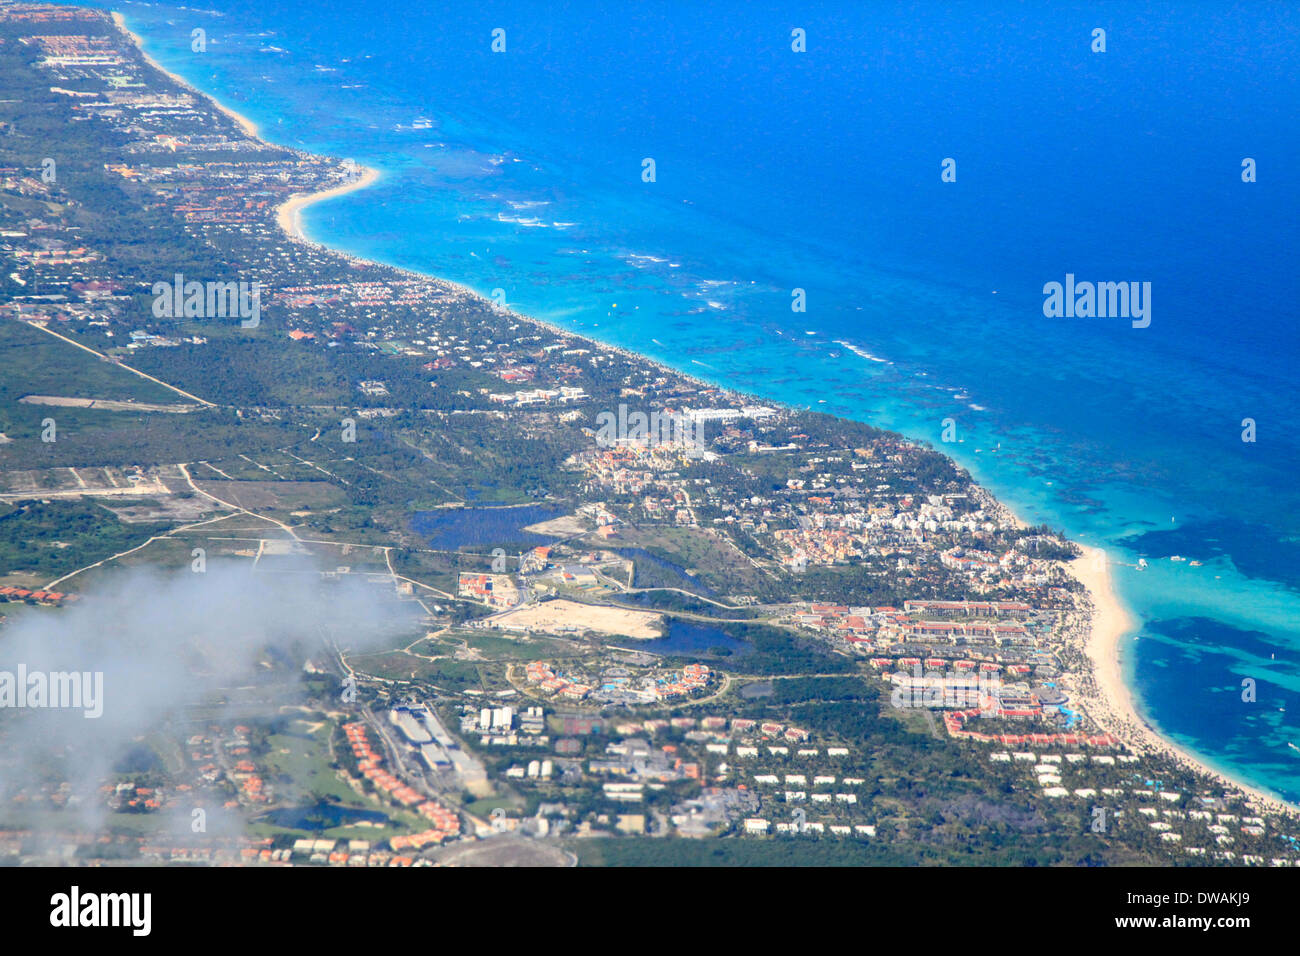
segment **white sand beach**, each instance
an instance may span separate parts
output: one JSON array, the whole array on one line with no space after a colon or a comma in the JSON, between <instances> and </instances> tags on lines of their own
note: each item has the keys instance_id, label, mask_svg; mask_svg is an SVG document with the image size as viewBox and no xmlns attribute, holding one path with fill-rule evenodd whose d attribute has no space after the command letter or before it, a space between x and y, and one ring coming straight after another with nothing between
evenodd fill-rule
<instances>
[{"instance_id":1,"label":"white sand beach","mask_svg":"<svg viewBox=\"0 0 1300 956\"><path fill-rule=\"evenodd\" d=\"M277 209L277 220L282 229L293 238L303 239L299 213L306 207L318 202L369 186L379 178L379 171L362 165L360 177L350 182L313 193L296 194L292 196ZM145 51L140 37L129 30L122 14L115 12L111 14L114 22L132 41L140 51L146 62L195 95L209 101L218 109L233 120L249 137L260 139L260 128L249 119L236 111L222 104L213 97L197 89L183 78L168 70Z\"/></svg>"},{"instance_id":2,"label":"white sand beach","mask_svg":"<svg viewBox=\"0 0 1300 956\"><path fill-rule=\"evenodd\" d=\"M353 181L313 193L295 194L277 208L277 222L288 235L296 239L305 240L301 224L300 214L302 210L315 203L367 187L379 179L380 175L378 171L369 167L360 167L361 175Z\"/></svg>"},{"instance_id":3,"label":"white sand beach","mask_svg":"<svg viewBox=\"0 0 1300 956\"><path fill-rule=\"evenodd\" d=\"M1205 763L1187 750L1164 737L1138 714L1131 692L1124 680L1119 656L1122 639L1138 630L1138 623L1121 603L1115 591L1109 559L1102 549L1080 544L1083 555L1068 564L1068 570L1087 590L1091 606L1091 617L1083 648L1092 665L1092 687L1079 686L1079 704L1097 724L1120 739L1137 753L1164 754L1192 770L1212 776L1228 789L1241 792L1253 806L1274 812L1300 815L1300 809L1272 794L1246 784Z\"/></svg>"},{"instance_id":4,"label":"white sand beach","mask_svg":"<svg viewBox=\"0 0 1300 956\"><path fill-rule=\"evenodd\" d=\"M217 101L214 97L200 91L183 78L168 70L146 52L140 37L129 30L121 13L113 12L111 16L114 22L122 32L129 36L147 63L165 74L178 84L194 94L211 102L222 112L234 121L251 137L258 138L259 128L251 120Z\"/></svg>"}]
</instances>

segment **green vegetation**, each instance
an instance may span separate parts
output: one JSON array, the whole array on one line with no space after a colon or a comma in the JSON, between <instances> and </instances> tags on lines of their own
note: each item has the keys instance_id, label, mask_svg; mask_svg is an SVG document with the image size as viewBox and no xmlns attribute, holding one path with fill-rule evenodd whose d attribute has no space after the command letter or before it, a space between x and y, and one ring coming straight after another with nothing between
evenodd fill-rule
<instances>
[{"instance_id":1,"label":"green vegetation","mask_svg":"<svg viewBox=\"0 0 1300 956\"><path fill-rule=\"evenodd\" d=\"M833 837L779 837L700 840L636 837L566 840L566 847L578 856L580 866L680 867L685 866L740 867L833 867L942 865L1001 866L1105 865L1096 843L1081 835L1053 837L1032 845L978 846L942 846L918 843L898 844Z\"/></svg>"},{"instance_id":2,"label":"green vegetation","mask_svg":"<svg viewBox=\"0 0 1300 956\"><path fill-rule=\"evenodd\" d=\"M142 543L150 537L168 531L169 523L123 523L108 509L84 499L70 501L26 502L9 508L0 515L0 569L54 577Z\"/></svg>"},{"instance_id":3,"label":"green vegetation","mask_svg":"<svg viewBox=\"0 0 1300 956\"><path fill-rule=\"evenodd\" d=\"M754 675L778 675L824 673L853 673L858 666L853 660L826 650L824 645L802 637L782 628L764 624L733 624L717 625L732 637L752 643L754 650L738 659L733 666L735 670Z\"/></svg>"}]
</instances>

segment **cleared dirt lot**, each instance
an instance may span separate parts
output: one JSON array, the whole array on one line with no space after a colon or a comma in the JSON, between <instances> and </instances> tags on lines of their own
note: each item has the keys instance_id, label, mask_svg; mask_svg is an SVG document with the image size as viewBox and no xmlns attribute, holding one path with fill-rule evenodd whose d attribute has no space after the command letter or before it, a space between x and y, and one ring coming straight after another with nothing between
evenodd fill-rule
<instances>
[{"instance_id":1,"label":"cleared dirt lot","mask_svg":"<svg viewBox=\"0 0 1300 956\"><path fill-rule=\"evenodd\" d=\"M556 846L522 838L503 835L468 845L451 847L436 853L435 858L440 865L451 866L560 867L575 865L573 858Z\"/></svg>"},{"instance_id":2,"label":"cleared dirt lot","mask_svg":"<svg viewBox=\"0 0 1300 956\"><path fill-rule=\"evenodd\" d=\"M11 471L0 473L0 497L18 498L25 497L60 498L72 497L165 496L171 493L164 483L164 470L151 468L139 474L112 467L63 467L31 471Z\"/></svg>"},{"instance_id":3,"label":"cleared dirt lot","mask_svg":"<svg viewBox=\"0 0 1300 956\"><path fill-rule=\"evenodd\" d=\"M323 508L337 505L345 500L344 491L325 481L229 481L204 479L195 483L200 489L220 499L250 510L272 509L291 510L304 508Z\"/></svg>"},{"instance_id":4,"label":"cleared dirt lot","mask_svg":"<svg viewBox=\"0 0 1300 956\"><path fill-rule=\"evenodd\" d=\"M75 407L102 410L166 413L184 413L196 410L202 406L194 404L156 404L131 401L104 399L93 399L57 396L27 395L18 400L26 404L62 407Z\"/></svg>"},{"instance_id":5,"label":"cleared dirt lot","mask_svg":"<svg viewBox=\"0 0 1300 956\"><path fill-rule=\"evenodd\" d=\"M642 639L651 639L661 637L662 614L592 605L561 599L544 602L489 618L497 626L509 629L517 628L554 633L589 631Z\"/></svg>"},{"instance_id":6,"label":"cleared dirt lot","mask_svg":"<svg viewBox=\"0 0 1300 956\"><path fill-rule=\"evenodd\" d=\"M575 514L556 518L526 527L522 530L537 534L570 536L585 533L589 528L589 523L583 520L581 516Z\"/></svg>"}]
</instances>

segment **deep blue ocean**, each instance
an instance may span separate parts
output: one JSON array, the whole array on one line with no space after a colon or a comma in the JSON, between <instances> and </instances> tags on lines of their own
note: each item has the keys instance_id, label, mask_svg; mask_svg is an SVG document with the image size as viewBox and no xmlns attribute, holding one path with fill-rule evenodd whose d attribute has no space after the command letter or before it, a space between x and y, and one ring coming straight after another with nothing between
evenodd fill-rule
<instances>
[{"instance_id":1,"label":"deep blue ocean","mask_svg":"<svg viewBox=\"0 0 1300 956\"><path fill-rule=\"evenodd\" d=\"M715 383L897 429L948 451L1028 521L1046 521L1111 552L1121 595L1143 624L1122 655L1142 712L1165 733L1239 778L1300 800L1300 670L1300 333L1295 329L1300 292L1300 182L1289 165L1300 155L1300 6L1268 3L1090 4L981 3L450 3L445 10L370 0L285 5L208 0L205 10L141 3L115 3L161 63L257 122L268 140L370 164L384 173L376 186L304 212L308 235L346 251L460 281L486 294L502 288L510 307L650 356ZM1086 281L1151 282L1150 327L1121 318L1045 318L1043 286L1071 274ZM191 52L191 29L206 30L206 52ZM1257 702L1241 702L1241 681L1257 681ZM944 418L952 418L959 441L940 443ZM805 289L807 312L791 311L793 289ZM806 30L806 52L792 51L792 29ZM1092 52L1094 28L1106 30L1106 52ZM941 181L941 162L955 159L956 181ZM1257 182L1242 182L1244 159L1255 160ZM1256 442L1242 442L1244 418L1255 420ZM643 159L655 160L655 182L642 181ZM491 51L495 28L505 30L505 52Z\"/></svg>"}]
</instances>

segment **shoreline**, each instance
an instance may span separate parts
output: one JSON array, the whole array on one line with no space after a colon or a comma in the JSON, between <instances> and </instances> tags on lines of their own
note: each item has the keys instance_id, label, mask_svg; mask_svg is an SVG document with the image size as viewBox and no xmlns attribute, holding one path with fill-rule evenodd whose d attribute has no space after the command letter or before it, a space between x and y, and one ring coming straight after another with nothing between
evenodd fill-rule
<instances>
[{"instance_id":1,"label":"shoreline","mask_svg":"<svg viewBox=\"0 0 1300 956\"><path fill-rule=\"evenodd\" d=\"M1084 587L1091 607L1082 620L1082 651L1091 671L1072 675L1076 701L1102 729L1115 735L1137 753L1159 753L1187 768L1218 781L1226 790L1240 793L1253 808L1300 818L1300 806L1218 770L1160 733L1137 713L1132 692L1124 680L1119 658L1120 640L1138 628L1139 622L1119 598L1114 587L1108 556L1103 549L1073 540L1084 554L1062 567ZM380 180L379 170L360 165L361 175L354 180L316 192L293 194L275 210L277 224L290 240L319 248L354 262L368 262L420 280L437 282L475 299L491 301L462 283L336 249L306 237L301 224L301 211L315 203L365 188ZM703 388L717 390L724 396L751 399L777 408L798 409L788 403L738 391L679 370L653 358L508 308L499 310L513 318L650 365ZM183 88L208 101L240 127L250 137L264 142L255 123L162 66L145 51L141 38L127 27L122 13L111 12L112 21L131 40L146 62ZM985 486L974 484L985 507L999 511L1021 529L1029 526ZM1079 685L1090 680L1097 688L1093 695ZM961 471L970 471L948 456Z\"/></svg>"},{"instance_id":2,"label":"shoreline","mask_svg":"<svg viewBox=\"0 0 1300 956\"><path fill-rule=\"evenodd\" d=\"M1091 678L1097 693L1091 693L1076 685L1077 702L1102 729L1115 735L1136 752L1162 755L1195 772L1206 775L1222 784L1226 790L1239 792L1254 809L1290 816L1300 816L1300 808L1277 795L1247 783L1209 764L1186 748L1162 734L1138 713L1132 692L1124 679L1119 654L1122 639L1140 629L1140 623L1120 600L1116 591L1107 552L1098 547L1075 542L1084 554L1065 565L1067 572L1085 587L1090 605L1082 637L1082 650L1091 668Z\"/></svg>"},{"instance_id":3,"label":"shoreline","mask_svg":"<svg viewBox=\"0 0 1300 956\"><path fill-rule=\"evenodd\" d=\"M559 325L545 319L519 312L507 306L498 311L510 318L633 360L644 363L703 389L712 390L730 398L744 399L778 408L798 410L797 406L782 401L741 392L731 387L708 381L692 373L679 370L655 358ZM334 254L352 262L379 266L414 280L437 283L460 294L492 305L491 299L463 283L378 259L368 259L351 252L326 245L309 237L300 229L295 231L285 226L288 239ZM301 197L313 197L316 193L304 193Z\"/></svg>"},{"instance_id":4,"label":"shoreline","mask_svg":"<svg viewBox=\"0 0 1300 956\"><path fill-rule=\"evenodd\" d=\"M315 192L293 194L275 210L278 225L292 239L307 242L313 242L306 238L301 222L301 212L313 204L350 193L368 187L380 179L381 174L377 169L366 166L358 166L362 174L355 180Z\"/></svg>"},{"instance_id":5,"label":"shoreline","mask_svg":"<svg viewBox=\"0 0 1300 956\"><path fill-rule=\"evenodd\" d=\"M146 51L141 37L129 29L122 13L112 10L109 15L117 27L129 38L148 64L168 76L171 80L197 96L208 100L221 112L233 121L251 138L260 139L260 130L256 123L234 110L224 105L213 96L202 91L186 80L166 68Z\"/></svg>"}]
</instances>

